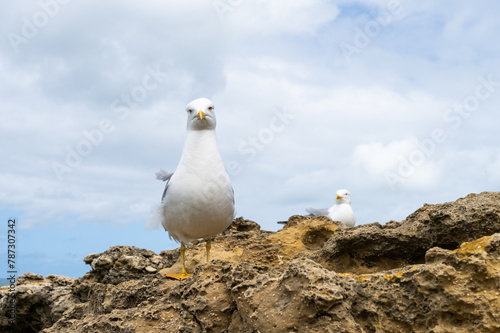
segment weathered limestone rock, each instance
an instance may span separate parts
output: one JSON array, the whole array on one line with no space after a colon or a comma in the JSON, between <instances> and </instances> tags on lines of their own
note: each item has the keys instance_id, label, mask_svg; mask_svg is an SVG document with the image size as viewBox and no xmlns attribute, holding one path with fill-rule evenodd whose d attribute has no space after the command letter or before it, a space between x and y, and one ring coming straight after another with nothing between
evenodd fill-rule
<instances>
[{"instance_id":1,"label":"weathered limestone rock","mask_svg":"<svg viewBox=\"0 0 500 333\"><path fill-rule=\"evenodd\" d=\"M158 255L150 251L128 246L116 246L100 254L91 254L84 259L93 268L83 278L73 279L50 275L45 278L32 274L21 275L16 289L18 306L18 325L7 325L4 307L0 307L0 326L2 332L198 332L471 332L500 332L500 193L473 194L451 203L424 206L401 222L376 223L350 228L322 217L292 216L284 228L276 233L261 231L257 223L239 218L212 243L211 262L205 263L205 245L203 241L188 246L186 251L187 269L195 275L182 281L167 280L162 273L180 268L178 250L164 251ZM0 292L0 306L8 304L10 296L4 286Z\"/></svg>"},{"instance_id":2,"label":"weathered limestone rock","mask_svg":"<svg viewBox=\"0 0 500 333\"><path fill-rule=\"evenodd\" d=\"M115 284L135 278L140 278L147 274L155 273L163 268L171 266L180 255L176 250L164 251L159 255L149 250L141 249L131 246L113 246L105 252L101 254L92 254L88 255L84 258L84 262L90 265L92 270L85 275L84 278L105 283Z\"/></svg>"},{"instance_id":3,"label":"weathered limestone rock","mask_svg":"<svg viewBox=\"0 0 500 333\"><path fill-rule=\"evenodd\" d=\"M44 328L52 326L55 322L61 318L64 312L72 308L81 301L77 297L72 291L72 287L77 279L62 276L48 275L44 280L43 276L31 273L27 273L19 277L15 290L15 303L17 308L16 321L16 326L10 325L9 321L10 317L7 304L9 304L12 296L6 287L0 288L0 326L2 332L38 332Z\"/></svg>"},{"instance_id":4,"label":"weathered limestone rock","mask_svg":"<svg viewBox=\"0 0 500 333\"><path fill-rule=\"evenodd\" d=\"M426 252L433 247L440 247L446 249L457 249L461 243L473 240L491 234L500 232L500 192L485 192L480 194L471 194L454 202L434 205L425 205L399 223L392 221L384 225L374 223L353 228L344 228L333 234L323 246L322 250L315 259L326 267L339 272L349 272L364 273L381 271L424 262Z\"/></svg>"}]
</instances>

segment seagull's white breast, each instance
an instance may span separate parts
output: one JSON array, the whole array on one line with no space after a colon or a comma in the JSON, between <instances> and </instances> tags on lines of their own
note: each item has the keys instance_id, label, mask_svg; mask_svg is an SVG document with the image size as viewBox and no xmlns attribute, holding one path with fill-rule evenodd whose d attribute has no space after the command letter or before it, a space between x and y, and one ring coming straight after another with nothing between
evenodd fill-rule
<instances>
[{"instance_id":1,"label":"seagull's white breast","mask_svg":"<svg viewBox=\"0 0 500 333\"><path fill-rule=\"evenodd\" d=\"M232 187L218 150L214 131L210 130L188 132L181 160L169 183L169 187L163 202L163 219L162 224L171 237L186 244L192 240L214 236L227 228L234 218L234 197Z\"/></svg>"},{"instance_id":2,"label":"seagull's white breast","mask_svg":"<svg viewBox=\"0 0 500 333\"><path fill-rule=\"evenodd\" d=\"M350 204L346 203L341 203L343 204L336 204L333 206L328 210L329 214L329 217L334 221L339 221L345 224L350 227L354 227L355 223L355 217L354 213Z\"/></svg>"}]
</instances>

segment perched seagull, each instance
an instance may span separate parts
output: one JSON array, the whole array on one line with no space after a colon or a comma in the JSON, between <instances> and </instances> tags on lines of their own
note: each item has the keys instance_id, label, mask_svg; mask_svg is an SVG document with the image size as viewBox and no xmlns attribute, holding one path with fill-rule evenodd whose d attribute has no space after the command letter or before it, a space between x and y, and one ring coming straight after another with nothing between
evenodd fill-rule
<instances>
[{"instance_id":1,"label":"perched seagull","mask_svg":"<svg viewBox=\"0 0 500 333\"><path fill-rule=\"evenodd\" d=\"M182 258L182 270L180 274L167 274L168 278L183 279L193 274L187 274L185 268L185 245L195 240L202 238L206 240L207 260L208 263L211 244L211 238L225 230L231 223L235 217L234 194L228 175L225 170L217 145L215 129L216 125L216 119L213 102L205 98L199 98L191 102L186 106L187 116L187 133L181 158L174 174L161 170L156 174L156 178L167 182L163 194L159 212L159 219L170 238L181 243L180 250Z\"/></svg>"},{"instance_id":2,"label":"perched seagull","mask_svg":"<svg viewBox=\"0 0 500 333\"><path fill-rule=\"evenodd\" d=\"M355 218L354 213L351 206L351 199L350 192L345 189L341 189L336 192L336 201L334 205L328 209L318 209L310 208L305 210L312 216L318 216L322 215L327 216L334 221L339 221L350 227L354 227L355 223Z\"/></svg>"}]
</instances>

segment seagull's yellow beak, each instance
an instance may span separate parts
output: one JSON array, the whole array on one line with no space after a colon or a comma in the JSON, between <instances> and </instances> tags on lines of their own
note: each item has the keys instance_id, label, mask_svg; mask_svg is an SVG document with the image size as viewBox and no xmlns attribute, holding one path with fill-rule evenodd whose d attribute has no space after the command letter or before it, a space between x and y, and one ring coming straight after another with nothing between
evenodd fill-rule
<instances>
[{"instance_id":1,"label":"seagull's yellow beak","mask_svg":"<svg viewBox=\"0 0 500 333\"><path fill-rule=\"evenodd\" d=\"M196 116L198 119L199 120L205 119L206 118L206 114L201 110L199 110L198 114Z\"/></svg>"},{"instance_id":2,"label":"seagull's yellow beak","mask_svg":"<svg viewBox=\"0 0 500 333\"><path fill-rule=\"evenodd\" d=\"M340 195L337 195L336 197L337 199L341 199L344 198Z\"/></svg>"}]
</instances>

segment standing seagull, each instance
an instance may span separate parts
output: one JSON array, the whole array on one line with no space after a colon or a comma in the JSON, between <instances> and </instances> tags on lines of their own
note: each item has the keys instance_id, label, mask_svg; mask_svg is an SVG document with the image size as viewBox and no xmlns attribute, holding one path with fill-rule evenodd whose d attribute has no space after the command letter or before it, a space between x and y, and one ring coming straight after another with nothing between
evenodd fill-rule
<instances>
[{"instance_id":1,"label":"standing seagull","mask_svg":"<svg viewBox=\"0 0 500 333\"><path fill-rule=\"evenodd\" d=\"M206 239L207 263L211 246L211 237L221 233L231 224L235 216L234 193L228 176L225 170L217 145L215 130L216 122L213 102L205 98L200 98L191 102L186 106L187 116L187 133L181 158L176 170L172 175L162 170L156 174L157 178L167 182L162 198L161 209L161 223L171 239L181 243L180 249L182 260L182 270L180 274L168 274L165 276L177 279L183 279L193 274L187 274L185 267L185 245L197 239Z\"/></svg>"},{"instance_id":2,"label":"standing seagull","mask_svg":"<svg viewBox=\"0 0 500 333\"><path fill-rule=\"evenodd\" d=\"M351 206L351 199L350 192L345 189L341 189L336 192L336 201L334 205L328 209L316 209L312 208L306 209L306 212L313 216L318 216L322 215L327 216L334 221L339 221L350 227L354 227L355 223L355 218L354 213Z\"/></svg>"}]
</instances>

